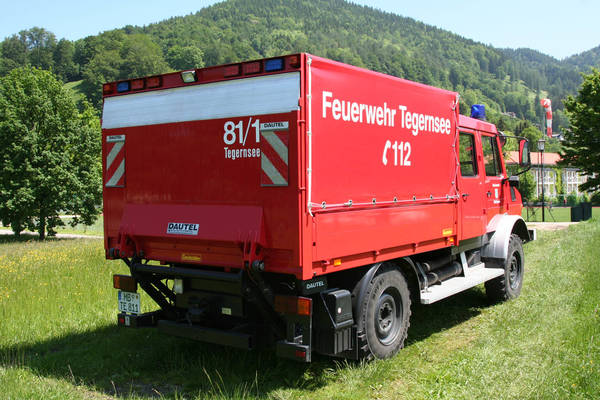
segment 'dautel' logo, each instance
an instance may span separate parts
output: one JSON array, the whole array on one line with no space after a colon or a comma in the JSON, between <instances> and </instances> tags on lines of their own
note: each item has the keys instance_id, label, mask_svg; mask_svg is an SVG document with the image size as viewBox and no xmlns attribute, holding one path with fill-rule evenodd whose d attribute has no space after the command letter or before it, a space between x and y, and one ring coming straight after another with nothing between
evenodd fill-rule
<instances>
[{"instance_id":1,"label":"'dautel' logo","mask_svg":"<svg viewBox=\"0 0 600 400\"><path fill-rule=\"evenodd\" d=\"M198 235L199 228L199 224L169 222L168 224L166 233L169 234L194 235Z\"/></svg>"},{"instance_id":2,"label":"'dautel' logo","mask_svg":"<svg viewBox=\"0 0 600 400\"><path fill-rule=\"evenodd\" d=\"M308 290L323 287L325 287L325 283L322 281L315 281L317 282L307 283L306 285L306 289Z\"/></svg>"}]
</instances>

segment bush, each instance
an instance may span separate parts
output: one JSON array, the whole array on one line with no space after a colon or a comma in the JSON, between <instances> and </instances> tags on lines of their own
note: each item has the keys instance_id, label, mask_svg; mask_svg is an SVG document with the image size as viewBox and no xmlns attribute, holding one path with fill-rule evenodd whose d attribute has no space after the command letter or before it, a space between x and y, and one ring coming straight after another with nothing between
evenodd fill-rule
<instances>
[{"instance_id":1,"label":"bush","mask_svg":"<svg viewBox=\"0 0 600 400\"><path fill-rule=\"evenodd\" d=\"M596 192L591 195L591 199L590 199L593 205L595 205L599 206L600 204L600 191Z\"/></svg>"},{"instance_id":2,"label":"bush","mask_svg":"<svg viewBox=\"0 0 600 400\"><path fill-rule=\"evenodd\" d=\"M582 193L579 198L579 202L589 202L590 200L590 198L588 194L586 193Z\"/></svg>"},{"instance_id":3,"label":"bush","mask_svg":"<svg viewBox=\"0 0 600 400\"><path fill-rule=\"evenodd\" d=\"M578 204L579 200L577 194L573 193L570 193L567 197L567 204L570 206L574 206Z\"/></svg>"}]
</instances>

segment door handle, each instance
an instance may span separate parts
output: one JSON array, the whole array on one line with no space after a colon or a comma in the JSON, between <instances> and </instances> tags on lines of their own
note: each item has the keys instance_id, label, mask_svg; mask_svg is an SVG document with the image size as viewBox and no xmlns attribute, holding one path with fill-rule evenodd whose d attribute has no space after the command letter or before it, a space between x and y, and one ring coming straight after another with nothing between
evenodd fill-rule
<instances>
[{"instance_id":1,"label":"door handle","mask_svg":"<svg viewBox=\"0 0 600 400\"><path fill-rule=\"evenodd\" d=\"M465 199L470 195L467 193L462 193L463 200L464 199Z\"/></svg>"},{"instance_id":2,"label":"door handle","mask_svg":"<svg viewBox=\"0 0 600 400\"><path fill-rule=\"evenodd\" d=\"M490 198L492 195L491 191L488 191L487 193L487 197Z\"/></svg>"}]
</instances>

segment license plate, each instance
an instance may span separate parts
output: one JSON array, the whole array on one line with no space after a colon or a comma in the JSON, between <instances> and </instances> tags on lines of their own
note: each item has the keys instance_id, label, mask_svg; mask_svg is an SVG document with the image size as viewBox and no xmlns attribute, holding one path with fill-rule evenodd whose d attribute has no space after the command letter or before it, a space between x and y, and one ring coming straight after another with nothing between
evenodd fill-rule
<instances>
[{"instance_id":1,"label":"license plate","mask_svg":"<svg viewBox=\"0 0 600 400\"><path fill-rule=\"evenodd\" d=\"M123 312L134 314L139 314L141 309L140 304L140 294L136 293L120 291L118 293L118 311Z\"/></svg>"}]
</instances>

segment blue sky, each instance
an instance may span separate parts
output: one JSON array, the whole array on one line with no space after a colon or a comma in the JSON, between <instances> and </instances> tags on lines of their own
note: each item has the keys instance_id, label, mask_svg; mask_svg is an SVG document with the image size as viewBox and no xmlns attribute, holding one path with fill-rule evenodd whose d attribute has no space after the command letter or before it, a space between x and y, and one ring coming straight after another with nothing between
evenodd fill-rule
<instances>
[{"instance_id":1,"label":"blue sky","mask_svg":"<svg viewBox=\"0 0 600 400\"><path fill-rule=\"evenodd\" d=\"M555 0L535 1L519 0L489 1L460 0L456 1L438 0L403 1L399 0L352 0L356 3L368 5L383 10L408 17L453 32L470 39L497 47L528 47L561 59L590 49L600 45L600 0ZM0 10L0 40L23 29L39 26L51 31L59 38L74 40L126 25L145 25L171 17L189 14L217 1L211 0L167 0L106 0L99 2L64 0L31 0L22 2L4 0Z\"/></svg>"}]
</instances>

